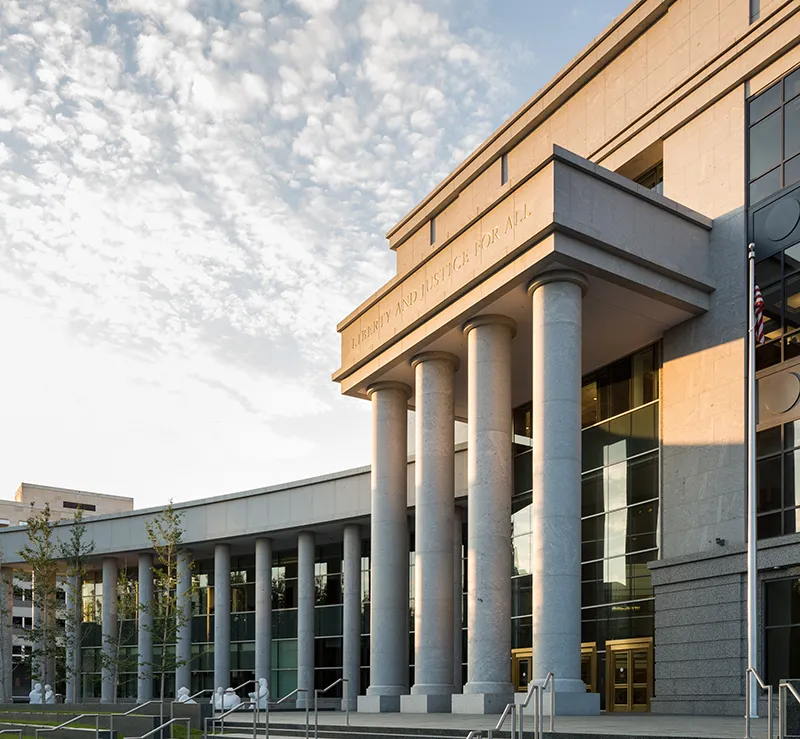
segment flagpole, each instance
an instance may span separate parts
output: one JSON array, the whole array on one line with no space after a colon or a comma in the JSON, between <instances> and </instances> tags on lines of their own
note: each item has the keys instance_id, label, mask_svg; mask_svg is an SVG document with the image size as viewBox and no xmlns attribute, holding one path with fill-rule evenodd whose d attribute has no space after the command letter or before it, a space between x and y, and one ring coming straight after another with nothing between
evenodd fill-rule
<instances>
[{"instance_id":1,"label":"flagpole","mask_svg":"<svg viewBox=\"0 0 800 739\"><path fill-rule=\"evenodd\" d=\"M746 600L747 622L747 667L757 671L758 661L757 607L757 540L756 517L756 423L755 302L755 245L751 243L748 249L748 273L749 277L747 351L748 361L747 384L747 529L747 583ZM752 673L748 673L749 687L749 705L745 708L751 718L758 718L758 696L755 678Z\"/></svg>"}]
</instances>

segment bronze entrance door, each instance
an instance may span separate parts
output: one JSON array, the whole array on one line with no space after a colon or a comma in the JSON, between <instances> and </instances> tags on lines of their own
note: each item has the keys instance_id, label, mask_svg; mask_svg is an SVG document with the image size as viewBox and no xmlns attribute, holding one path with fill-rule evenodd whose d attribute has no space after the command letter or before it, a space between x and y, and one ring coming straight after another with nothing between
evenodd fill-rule
<instances>
[{"instance_id":1,"label":"bronze entrance door","mask_svg":"<svg viewBox=\"0 0 800 739\"><path fill-rule=\"evenodd\" d=\"M606 642L606 712L649 712L653 681L653 638Z\"/></svg>"}]
</instances>

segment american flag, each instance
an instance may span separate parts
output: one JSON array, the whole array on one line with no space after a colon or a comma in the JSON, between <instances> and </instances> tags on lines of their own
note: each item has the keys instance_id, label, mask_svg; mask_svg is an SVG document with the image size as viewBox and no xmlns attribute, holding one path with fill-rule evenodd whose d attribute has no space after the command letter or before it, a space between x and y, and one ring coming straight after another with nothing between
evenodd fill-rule
<instances>
[{"instance_id":1,"label":"american flag","mask_svg":"<svg viewBox=\"0 0 800 739\"><path fill-rule=\"evenodd\" d=\"M755 339L758 344L765 344L764 320L763 317L764 301L758 285L756 284L754 294L755 318L754 332L755 334Z\"/></svg>"}]
</instances>

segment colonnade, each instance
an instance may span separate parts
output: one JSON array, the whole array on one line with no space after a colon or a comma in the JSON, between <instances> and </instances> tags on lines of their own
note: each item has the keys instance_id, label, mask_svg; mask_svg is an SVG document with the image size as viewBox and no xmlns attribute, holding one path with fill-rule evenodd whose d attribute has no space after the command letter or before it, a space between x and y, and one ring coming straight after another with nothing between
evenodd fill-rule
<instances>
[{"instance_id":1,"label":"colonnade","mask_svg":"<svg viewBox=\"0 0 800 739\"><path fill-rule=\"evenodd\" d=\"M361 711L497 713L514 697L510 676L511 628L511 502L513 486L512 439L512 343L516 334L516 322L503 315L479 315L462 327L467 339L468 491L467 536L468 578L468 626L467 683L461 688L454 655L460 652L460 587L454 583L456 552L453 539L454 389L458 358L439 352L425 352L413 358L415 389L398 382L376 382L368 390L373 412L371 556L372 571L370 685L358 704ZM580 678L580 419L582 297L588 287L585 277L572 271L556 270L539 276L529 287L533 325L532 347L533 451L533 680L542 682L551 670L557 677L560 707L567 712L580 711L586 689ZM415 684L407 687L407 529L406 426L407 404L413 393L416 412L415 495Z\"/></svg>"}]
</instances>

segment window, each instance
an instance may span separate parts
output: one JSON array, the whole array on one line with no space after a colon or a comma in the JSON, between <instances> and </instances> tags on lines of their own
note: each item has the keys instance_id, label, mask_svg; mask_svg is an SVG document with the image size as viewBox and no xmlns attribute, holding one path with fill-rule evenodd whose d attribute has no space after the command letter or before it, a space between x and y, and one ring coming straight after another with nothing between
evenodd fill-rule
<instances>
[{"instance_id":1,"label":"window","mask_svg":"<svg viewBox=\"0 0 800 739\"><path fill-rule=\"evenodd\" d=\"M776 688L780 680L797 672L800 667L800 579L783 579L765 584L765 656L766 680Z\"/></svg>"},{"instance_id":2,"label":"window","mask_svg":"<svg viewBox=\"0 0 800 739\"><path fill-rule=\"evenodd\" d=\"M0 518L0 527L6 527L10 526L10 519Z\"/></svg>"},{"instance_id":3,"label":"window","mask_svg":"<svg viewBox=\"0 0 800 739\"><path fill-rule=\"evenodd\" d=\"M760 370L800 356L800 243L776 253L758 262L756 266L756 281L760 288L764 302L764 327L766 344L756 346L756 369Z\"/></svg>"},{"instance_id":4,"label":"window","mask_svg":"<svg viewBox=\"0 0 800 739\"><path fill-rule=\"evenodd\" d=\"M92 504L84 503L79 503L65 500L63 503L63 508L66 509L80 510L91 511L96 511L96 505Z\"/></svg>"},{"instance_id":5,"label":"window","mask_svg":"<svg viewBox=\"0 0 800 739\"><path fill-rule=\"evenodd\" d=\"M663 172L663 162L660 162L634 180L639 184L648 189L659 194L663 194L664 173Z\"/></svg>"},{"instance_id":6,"label":"window","mask_svg":"<svg viewBox=\"0 0 800 739\"><path fill-rule=\"evenodd\" d=\"M506 153L501 156L501 185L505 185L508 181L509 177L508 170L508 154Z\"/></svg>"},{"instance_id":7,"label":"window","mask_svg":"<svg viewBox=\"0 0 800 739\"><path fill-rule=\"evenodd\" d=\"M760 15L760 4L761 0L750 0L750 22L752 23L758 20Z\"/></svg>"},{"instance_id":8,"label":"window","mask_svg":"<svg viewBox=\"0 0 800 739\"><path fill-rule=\"evenodd\" d=\"M434 216L430 221L430 245L434 244L436 240L436 219Z\"/></svg>"},{"instance_id":9,"label":"window","mask_svg":"<svg viewBox=\"0 0 800 739\"><path fill-rule=\"evenodd\" d=\"M757 535L759 539L764 539L800 531L800 437L800 422L796 421L757 432L757 461L756 465L757 483Z\"/></svg>"},{"instance_id":10,"label":"window","mask_svg":"<svg viewBox=\"0 0 800 739\"><path fill-rule=\"evenodd\" d=\"M749 161L748 166L749 200L751 204L759 202L786 187L800 181L800 68L796 70L750 100L748 104L749 131L748 140Z\"/></svg>"}]
</instances>

